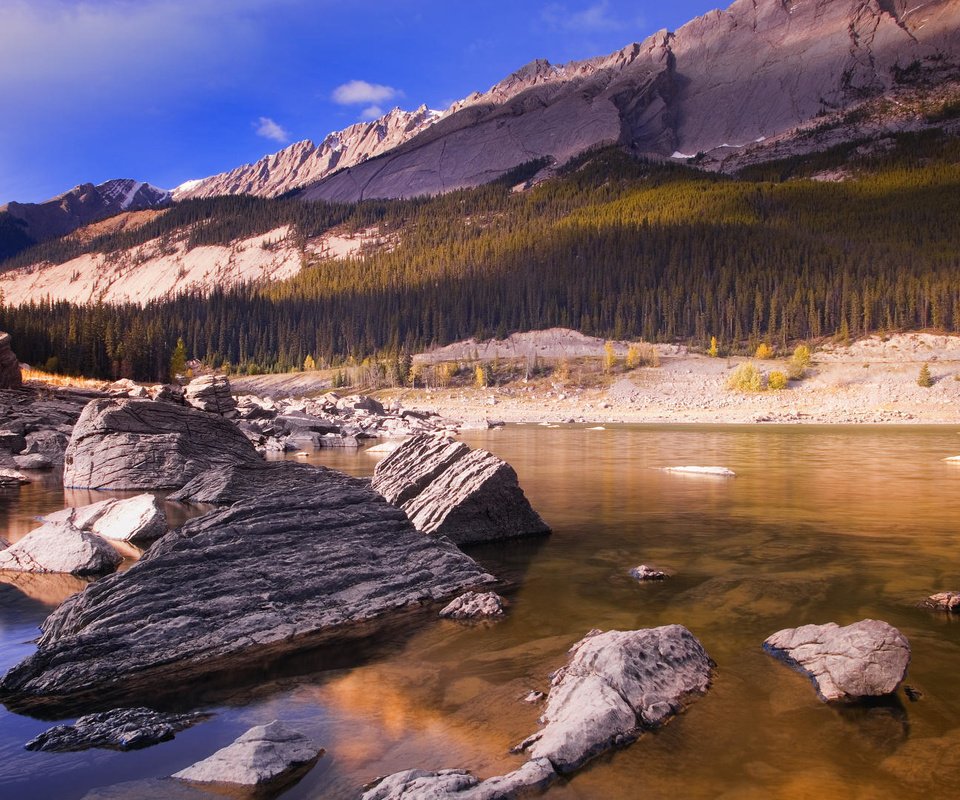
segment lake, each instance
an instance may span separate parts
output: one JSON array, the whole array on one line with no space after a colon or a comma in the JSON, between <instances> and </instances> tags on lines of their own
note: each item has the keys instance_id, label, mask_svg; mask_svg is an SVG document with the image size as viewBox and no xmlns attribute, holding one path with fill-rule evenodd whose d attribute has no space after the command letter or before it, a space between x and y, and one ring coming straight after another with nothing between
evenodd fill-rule
<instances>
[{"instance_id":1,"label":"lake","mask_svg":"<svg viewBox=\"0 0 960 800\"><path fill-rule=\"evenodd\" d=\"M211 710L213 718L156 747L134 752L30 753L22 745L50 724L0 710L0 798L80 799L93 787L171 774L227 744L251 726L280 718L326 747L327 754L284 798L357 798L371 779L406 768L468 768L484 777L516 768L525 760L508 749L537 729L538 708L520 701L531 689L547 690L549 673L564 663L566 650L591 629L631 629L679 622L695 633L717 664L713 687L681 716L627 748L605 755L545 795L550 798L920 798L960 796L960 619L916 608L917 602L935 591L960 588L960 467L941 460L960 453L958 427L684 426L610 426L604 430L518 426L463 435L469 444L488 448L514 466L534 507L555 530L550 537L468 549L484 566L502 579L509 612L502 621L474 626L439 620L430 610L371 641L305 654L276 672L237 682L228 674L203 689L185 686L179 706ZM831 708L819 701L809 681L762 652L762 640L780 628L833 621L844 625L867 617L885 620L908 636L913 654L907 683L923 695L917 700L849 707ZM0 670L4 671L31 652L39 623L80 581L41 576L18 587L0 583ZM0 534L16 539L30 529L34 515L63 507L64 493L54 477L0 496ZM377 459L363 452L329 450L309 458L356 475L371 475ZM686 464L729 466L736 478L668 474L658 468ZM637 584L627 571L642 562L664 569L673 576L664 582ZM96 492L68 495L69 503L93 502Z\"/></svg>"}]
</instances>

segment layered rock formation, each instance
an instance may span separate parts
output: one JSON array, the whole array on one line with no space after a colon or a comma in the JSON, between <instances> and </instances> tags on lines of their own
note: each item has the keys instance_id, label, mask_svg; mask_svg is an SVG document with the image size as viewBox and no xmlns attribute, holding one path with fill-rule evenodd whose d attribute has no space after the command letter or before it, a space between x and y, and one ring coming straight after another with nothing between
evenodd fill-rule
<instances>
[{"instance_id":1,"label":"layered rock formation","mask_svg":"<svg viewBox=\"0 0 960 800\"><path fill-rule=\"evenodd\" d=\"M424 536L413 529L403 512L387 504L363 480L346 478L327 483L319 470L313 488L292 492L284 479L249 500L192 520L154 544L130 570L98 581L62 604L44 623L37 651L0 680L0 695L9 708L115 704L149 689L152 697L175 691L199 675L275 657L337 637L359 635L356 623L368 623L391 612L441 600L494 579L445 539Z\"/></svg>"},{"instance_id":2,"label":"layered rock formation","mask_svg":"<svg viewBox=\"0 0 960 800\"><path fill-rule=\"evenodd\" d=\"M187 405L202 411L228 417L233 417L237 415L237 400L232 396L228 378L222 375L211 374L198 377L187 384L184 393L184 399Z\"/></svg>"},{"instance_id":3,"label":"layered rock formation","mask_svg":"<svg viewBox=\"0 0 960 800\"><path fill-rule=\"evenodd\" d=\"M395 108L376 120L354 124L341 131L332 132L317 145L308 140L295 143L252 164L244 165L233 170L196 181L191 181L174 190L173 195L176 200L220 195L245 194L270 197L316 182L337 170L352 166L392 149L426 129L441 115L422 106L410 112Z\"/></svg>"},{"instance_id":4,"label":"layered rock formation","mask_svg":"<svg viewBox=\"0 0 960 800\"><path fill-rule=\"evenodd\" d=\"M171 404L137 399L93 400L85 408L73 430L64 465L64 486L72 488L132 489L180 488L200 472L235 464L259 462L260 457L247 439L232 423L218 416Z\"/></svg>"},{"instance_id":5,"label":"layered rock formation","mask_svg":"<svg viewBox=\"0 0 960 800\"><path fill-rule=\"evenodd\" d=\"M516 473L510 465L485 450L472 450L464 444L454 442L443 436L425 434L411 438L377 465L372 486L389 501L401 507L419 531L447 537L459 545L548 533L550 529L532 508L519 485Z\"/></svg>"},{"instance_id":6,"label":"layered rock formation","mask_svg":"<svg viewBox=\"0 0 960 800\"><path fill-rule=\"evenodd\" d=\"M91 748L104 748L122 750L140 749L174 738L175 734L205 719L208 715L198 713L180 714L164 714L145 707L119 709L82 716L71 725L57 725L43 732L24 745L27 750L54 752L68 752L85 750Z\"/></svg>"},{"instance_id":7,"label":"layered rock formation","mask_svg":"<svg viewBox=\"0 0 960 800\"><path fill-rule=\"evenodd\" d=\"M0 332L0 389L16 389L22 385L22 376L18 360L12 349L11 336L5 332Z\"/></svg>"},{"instance_id":8,"label":"layered rock formation","mask_svg":"<svg viewBox=\"0 0 960 800\"><path fill-rule=\"evenodd\" d=\"M766 651L809 677L812 681L821 699L825 701L843 701L886 695L895 691L905 677L910 660L910 647L908 641L897 629L882 621L867 619L844 627L831 623L781 630L766 639L763 646Z\"/></svg>"}]
</instances>

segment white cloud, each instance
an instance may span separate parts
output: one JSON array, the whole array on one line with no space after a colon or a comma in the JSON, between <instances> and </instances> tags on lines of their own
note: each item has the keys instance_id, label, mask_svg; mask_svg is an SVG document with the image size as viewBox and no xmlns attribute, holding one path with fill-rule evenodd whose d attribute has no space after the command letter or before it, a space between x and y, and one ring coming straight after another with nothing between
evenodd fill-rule
<instances>
[{"instance_id":1,"label":"white cloud","mask_svg":"<svg viewBox=\"0 0 960 800\"><path fill-rule=\"evenodd\" d=\"M552 3L544 7L541 11L541 20L552 30L560 30L586 32L613 31L624 29L627 25L625 21L613 15L610 8L609 0L601 0L580 10L571 10L567 5L559 3Z\"/></svg>"},{"instance_id":2,"label":"white cloud","mask_svg":"<svg viewBox=\"0 0 960 800\"><path fill-rule=\"evenodd\" d=\"M381 107L376 105L372 105L362 110L361 115L361 120L370 121L378 118L384 115L384 109Z\"/></svg>"},{"instance_id":3,"label":"white cloud","mask_svg":"<svg viewBox=\"0 0 960 800\"><path fill-rule=\"evenodd\" d=\"M370 104L371 109L379 104L403 96L403 92L393 87L379 84L374 84L361 80L352 80L337 87L332 94L333 101L341 105L353 105Z\"/></svg>"},{"instance_id":4,"label":"white cloud","mask_svg":"<svg viewBox=\"0 0 960 800\"><path fill-rule=\"evenodd\" d=\"M273 140L279 143L285 143L290 140L288 132L272 119L267 117L260 117L257 125L256 134L261 137Z\"/></svg>"}]
</instances>

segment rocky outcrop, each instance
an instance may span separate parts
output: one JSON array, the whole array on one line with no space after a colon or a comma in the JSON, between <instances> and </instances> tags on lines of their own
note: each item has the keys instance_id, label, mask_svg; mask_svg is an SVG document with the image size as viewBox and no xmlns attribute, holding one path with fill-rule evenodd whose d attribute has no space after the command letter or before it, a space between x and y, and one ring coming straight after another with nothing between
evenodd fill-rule
<instances>
[{"instance_id":1,"label":"rocky outcrop","mask_svg":"<svg viewBox=\"0 0 960 800\"><path fill-rule=\"evenodd\" d=\"M425 533L445 536L458 544L467 544L548 533L550 529L532 508L519 485L517 475L510 465L485 450L474 450L441 436L421 435L412 438L378 464L373 479L373 488L403 509L416 528Z\"/></svg>"},{"instance_id":2,"label":"rocky outcrop","mask_svg":"<svg viewBox=\"0 0 960 800\"><path fill-rule=\"evenodd\" d=\"M668 573L645 564L640 565L631 569L629 574L636 580L641 582L666 580L669 576Z\"/></svg>"},{"instance_id":3,"label":"rocky outcrop","mask_svg":"<svg viewBox=\"0 0 960 800\"><path fill-rule=\"evenodd\" d=\"M950 612L955 613L960 613L960 592L947 591L934 594L925 599L920 603L921 607L933 610Z\"/></svg>"},{"instance_id":4,"label":"rocky outcrop","mask_svg":"<svg viewBox=\"0 0 960 800\"><path fill-rule=\"evenodd\" d=\"M152 542L167 532L167 519L162 505L154 495L145 493L126 500L109 499L83 507L66 509L45 516L43 521L68 524L78 529L87 531L108 539L138 544Z\"/></svg>"},{"instance_id":5,"label":"rocky outcrop","mask_svg":"<svg viewBox=\"0 0 960 800\"><path fill-rule=\"evenodd\" d=\"M10 333L0 332L0 389L16 389L22 385L22 377L19 362L12 349Z\"/></svg>"},{"instance_id":6,"label":"rocky outcrop","mask_svg":"<svg viewBox=\"0 0 960 800\"><path fill-rule=\"evenodd\" d=\"M570 661L554 675L542 720L545 726L518 746L517 750L527 750L533 759L546 758L559 773L570 773L606 749L631 743L645 730L662 724L679 712L691 697L709 689L714 664L698 640L684 626L670 625L663 627L630 631L592 632L572 648Z\"/></svg>"},{"instance_id":7,"label":"rocky outcrop","mask_svg":"<svg viewBox=\"0 0 960 800\"><path fill-rule=\"evenodd\" d=\"M502 598L494 592L483 593L471 591L456 598L441 610L439 616L443 618L458 620L478 619L500 617L504 614Z\"/></svg>"},{"instance_id":8,"label":"rocky outcrop","mask_svg":"<svg viewBox=\"0 0 960 800\"><path fill-rule=\"evenodd\" d=\"M882 621L866 619L844 627L831 623L781 630L767 638L763 645L765 651L811 678L820 698L825 701L848 701L892 694L905 678L911 655L909 642L897 629Z\"/></svg>"},{"instance_id":9,"label":"rocky outcrop","mask_svg":"<svg viewBox=\"0 0 960 800\"><path fill-rule=\"evenodd\" d=\"M237 400L232 396L229 381L225 376L212 374L198 377L188 383L185 388L184 399L188 405L199 410L227 417L236 417Z\"/></svg>"},{"instance_id":10,"label":"rocky outcrop","mask_svg":"<svg viewBox=\"0 0 960 800\"><path fill-rule=\"evenodd\" d=\"M29 479L17 470L9 468L0 468L0 487L7 486L17 486L29 483Z\"/></svg>"},{"instance_id":11,"label":"rocky outcrop","mask_svg":"<svg viewBox=\"0 0 960 800\"><path fill-rule=\"evenodd\" d=\"M122 559L114 549L101 538L67 524L48 523L34 530L0 553L0 569L36 573L66 573L76 575L96 575L114 571Z\"/></svg>"},{"instance_id":12,"label":"rocky outcrop","mask_svg":"<svg viewBox=\"0 0 960 800\"><path fill-rule=\"evenodd\" d=\"M71 488L127 489L154 489L179 488L200 472L233 464L258 462L260 458L246 437L229 421L215 415L171 404L137 399L104 399L91 401L76 424L65 456L64 485Z\"/></svg>"},{"instance_id":13,"label":"rocky outcrop","mask_svg":"<svg viewBox=\"0 0 960 800\"><path fill-rule=\"evenodd\" d=\"M465 770L443 770L434 772L423 770L406 770L384 778L362 795L362 800L413 800L417 798L429 798L433 800L507 800L534 795L545 789L558 778L549 761L545 759L530 760L517 770L506 775L494 777L482 781Z\"/></svg>"},{"instance_id":14,"label":"rocky outcrop","mask_svg":"<svg viewBox=\"0 0 960 800\"><path fill-rule=\"evenodd\" d=\"M176 773L171 777L196 783L235 784L245 786L257 786L282 780L310 768L324 751L302 734L276 720L266 725L253 727L228 746L218 751L206 759Z\"/></svg>"},{"instance_id":15,"label":"rocky outcrop","mask_svg":"<svg viewBox=\"0 0 960 800\"><path fill-rule=\"evenodd\" d=\"M38 471L51 469L54 465L47 457L36 452L35 454L17 455L13 457L13 461L17 469Z\"/></svg>"},{"instance_id":16,"label":"rocky outcrop","mask_svg":"<svg viewBox=\"0 0 960 800\"><path fill-rule=\"evenodd\" d=\"M203 674L290 655L292 651L364 633L373 622L393 612L443 600L494 579L449 542L417 533L401 511L384 502L361 478L324 481L320 469L311 488L292 491L285 478L267 487L265 477L258 494L227 509L196 518L155 543L128 571L102 579L68 600L45 621L36 652L0 680L0 694L9 707L121 704L147 690L156 698ZM191 412L213 421L218 417Z\"/></svg>"},{"instance_id":17,"label":"rocky outcrop","mask_svg":"<svg viewBox=\"0 0 960 800\"><path fill-rule=\"evenodd\" d=\"M25 745L26 750L53 752L69 752L97 748L124 750L140 749L174 738L175 734L201 721L208 719L208 715L198 713L180 714L164 714L145 707L114 709L114 710L82 716L71 725L57 725L41 733Z\"/></svg>"},{"instance_id":18,"label":"rocky outcrop","mask_svg":"<svg viewBox=\"0 0 960 800\"><path fill-rule=\"evenodd\" d=\"M252 498L281 486L291 495L299 495L315 491L319 488L331 489L341 485L346 492L356 487L356 480L336 470L289 461L274 461L237 465L231 465L201 473L178 491L170 495L168 499L185 502L229 505Z\"/></svg>"}]
</instances>

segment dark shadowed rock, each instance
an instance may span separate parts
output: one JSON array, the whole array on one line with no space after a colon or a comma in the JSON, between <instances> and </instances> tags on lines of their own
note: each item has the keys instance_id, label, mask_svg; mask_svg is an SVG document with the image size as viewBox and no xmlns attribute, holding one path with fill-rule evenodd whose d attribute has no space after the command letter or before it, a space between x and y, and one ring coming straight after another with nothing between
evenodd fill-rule
<instances>
[{"instance_id":1,"label":"dark shadowed rock","mask_svg":"<svg viewBox=\"0 0 960 800\"><path fill-rule=\"evenodd\" d=\"M960 613L960 592L945 591L931 595L920 603L921 607L933 610L943 611L955 613Z\"/></svg>"},{"instance_id":2,"label":"dark shadowed rock","mask_svg":"<svg viewBox=\"0 0 960 800\"><path fill-rule=\"evenodd\" d=\"M107 543L97 536L62 523L46 523L28 534L11 546L0 552L0 570L37 573L67 573L77 575L94 575L113 572L122 560L118 553Z\"/></svg>"},{"instance_id":3,"label":"dark shadowed rock","mask_svg":"<svg viewBox=\"0 0 960 800\"><path fill-rule=\"evenodd\" d=\"M64 471L64 486L72 488L139 489L179 488L202 471L233 464L259 462L260 457L248 439L228 420L189 408L141 399L102 399L92 401L87 405L74 428L65 458Z\"/></svg>"},{"instance_id":4,"label":"dark shadowed rock","mask_svg":"<svg viewBox=\"0 0 960 800\"><path fill-rule=\"evenodd\" d=\"M177 779L198 783L236 784L244 786L256 786L284 780L294 773L307 770L324 751L302 734L276 720L266 725L253 727L228 746L218 751L209 757L173 775Z\"/></svg>"},{"instance_id":5,"label":"dark shadowed rock","mask_svg":"<svg viewBox=\"0 0 960 800\"><path fill-rule=\"evenodd\" d=\"M679 712L691 695L701 694L709 688L714 664L697 639L682 625L669 625L656 628L631 631L592 632L572 648L570 661L554 675L542 721L545 727L518 746L517 750L528 750L533 759L546 758L560 774L574 771L591 758L612 747L631 743L645 729L657 726Z\"/></svg>"},{"instance_id":6,"label":"dark shadowed rock","mask_svg":"<svg viewBox=\"0 0 960 800\"><path fill-rule=\"evenodd\" d=\"M400 510L389 505L361 480L342 477L325 483L321 470L311 489L292 492L283 480L248 500L192 520L155 543L129 571L100 580L64 603L46 620L36 653L8 672L0 682L0 694L9 707L68 706L125 702L149 689L152 696L174 691L197 676L314 646L340 636L352 636L356 623L373 621L395 611L441 600L494 579L448 541L418 534Z\"/></svg>"},{"instance_id":7,"label":"dark shadowed rock","mask_svg":"<svg viewBox=\"0 0 960 800\"><path fill-rule=\"evenodd\" d=\"M446 536L459 545L547 533L550 529L532 508L519 485L517 475L510 465L485 450L470 450L467 446L436 435L425 434L411 438L377 465L372 486L386 497L401 506L417 529L426 533Z\"/></svg>"},{"instance_id":8,"label":"dark shadowed rock","mask_svg":"<svg viewBox=\"0 0 960 800\"><path fill-rule=\"evenodd\" d=\"M22 386L22 375L18 360L12 349L10 333L0 332L0 389L14 389Z\"/></svg>"},{"instance_id":9,"label":"dark shadowed rock","mask_svg":"<svg viewBox=\"0 0 960 800\"><path fill-rule=\"evenodd\" d=\"M78 751L93 748L103 748L125 750L144 748L174 738L175 734L209 717L201 713L178 714L164 714L148 708L137 708L119 709L82 716L71 725L57 725L40 734L25 745L27 750L58 752Z\"/></svg>"},{"instance_id":10,"label":"dark shadowed rock","mask_svg":"<svg viewBox=\"0 0 960 800\"><path fill-rule=\"evenodd\" d=\"M820 698L825 701L849 700L886 695L895 691L905 677L910 660L910 647L908 641L897 629L882 621L868 619L843 627L831 623L781 630L767 638L763 644L764 650L811 678Z\"/></svg>"},{"instance_id":11,"label":"dark shadowed rock","mask_svg":"<svg viewBox=\"0 0 960 800\"><path fill-rule=\"evenodd\" d=\"M69 442L68 435L59 430L46 429L25 434L25 447L21 453L25 456L41 456L47 459L53 465L59 466L63 464L65 452ZM78 416L81 411L77 409Z\"/></svg>"},{"instance_id":12,"label":"dark shadowed rock","mask_svg":"<svg viewBox=\"0 0 960 800\"><path fill-rule=\"evenodd\" d=\"M184 392L184 399L187 404L199 410L228 417L237 417L237 401L232 395L228 379L222 375L204 375L191 381L186 386Z\"/></svg>"},{"instance_id":13,"label":"dark shadowed rock","mask_svg":"<svg viewBox=\"0 0 960 800\"><path fill-rule=\"evenodd\" d=\"M434 800L511 800L515 798L531 796L544 790L559 777L547 759L534 759L508 775L494 777L482 781L465 770L442 770L434 772L416 769L399 772L385 778L371 788L362 796L362 800L412 800L420 798Z\"/></svg>"},{"instance_id":14,"label":"dark shadowed rock","mask_svg":"<svg viewBox=\"0 0 960 800\"><path fill-rule=\"evenodd\" d=\"M501 597L494 592L487 592L483 593L471 591L463 594L452 601L440 611L440 617L459 620L499 617L503 615L503 602Z\"/></svg>"}]
</instances>

